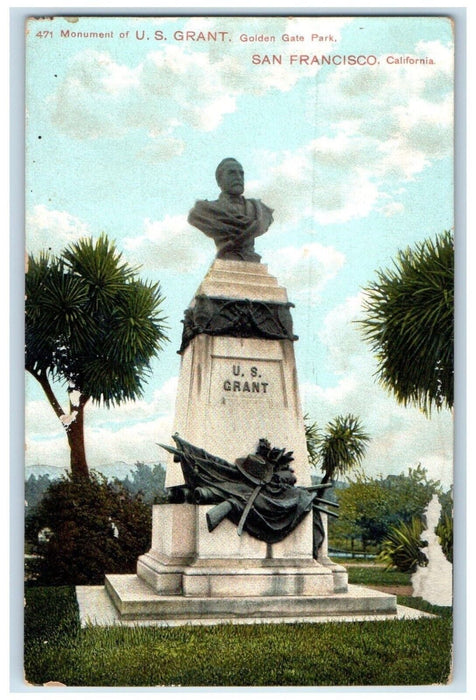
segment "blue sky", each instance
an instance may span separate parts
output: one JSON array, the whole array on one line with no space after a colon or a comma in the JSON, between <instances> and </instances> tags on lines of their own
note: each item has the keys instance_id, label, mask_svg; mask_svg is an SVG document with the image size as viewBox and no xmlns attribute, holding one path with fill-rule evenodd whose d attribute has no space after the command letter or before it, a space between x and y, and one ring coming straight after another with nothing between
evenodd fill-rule
<instances>
[{"instance_id":1,"label":"blue sky","mask_svg":"<svg viewBox=\"0 0 476 700\"><path fill-rule=\"evenodd\" d=\"M360 315L362 288L375 277L375 270L389 265L397 250L453 226L453 52L451 23L439 18L225 18L166 19L82 18L74 24L63 19L31 23L27 40L27 250L32 253L49 246L56 252L82 235L98 236L103 230L114 239L128 261L142 265L142 276L162 282L171 341L153 365L153 374L143 400L112 410L89 406L86 439L90 467L119 460L152 462L162 458L155 443L169 441L179 364L180 318L214 257L213 243L185 222L195 199L216 198L215 166L224 156L236 156L245 167L246 195L258 197L274 209L275 223L255 246L295 304L294 323L299 339L295 347L304 410L322 426L338 414L352 412L360 416L372 439L364 469L370 473L396 473L419 463L447 485L452 481L452 417L447 411L427 419L416 409L402 408L374 382L375 362L353 323ZM27 464L68 464L68 454L62 428L33 380L27 381ZM310 56L376 56L376 65L289 65L291 54ZM173 39L175 31L228 32L226 42L186 42ZM61 29L79 32L114 32L114 39L61 38ZM282 55L282 65L253 65L252 54ZM276 36L274 43L239 41L242 34ZM303 42L282 42L284 34L304 36ZM424 63L396 63L398 58L429 59ZM332 36L334 41L312 42L311 35ZM168 40L156 42L153 32L162 31ZM54 33L40 38L40 30Z\"/></svg>"}]
</instances>

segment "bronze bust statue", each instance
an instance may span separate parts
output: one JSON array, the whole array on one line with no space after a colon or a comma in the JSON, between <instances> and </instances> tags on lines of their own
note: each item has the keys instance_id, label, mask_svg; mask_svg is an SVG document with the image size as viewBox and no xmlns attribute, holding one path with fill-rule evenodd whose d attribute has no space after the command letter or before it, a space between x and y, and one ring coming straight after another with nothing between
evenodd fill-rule
<instances>
[{"instance_id":1,"label":"bronze bust statue","mask_svg":"<svg viewBox=\"0 0 476 700\"><path fill-rule=\"evenodd\" d=\"M243 197L244 187L244 173L241 165L235 158L224 158L217 167L215 175L221 191L220 197L216 201L199 200L189 213L188 222L208 236L214 239L217 249L216 257L221 259L259 262L262 258L254 251L254 239L267 231L273 220L271 209L257 199L247 199Z\"/></svg>"}]
</instances>

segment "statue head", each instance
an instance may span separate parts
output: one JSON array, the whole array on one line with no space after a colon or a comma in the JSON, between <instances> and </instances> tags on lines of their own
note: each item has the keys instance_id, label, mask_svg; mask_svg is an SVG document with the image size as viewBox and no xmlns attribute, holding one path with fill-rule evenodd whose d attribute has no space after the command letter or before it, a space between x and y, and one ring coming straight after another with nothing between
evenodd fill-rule
<instances>
[{"instance_id":1,"label":"statue head","mask_svg":"<svg viewBox=\"0 0 476 700\"><path fill-rule=\"evenodd\" d=\"M215 175L217 182L222 192L235 195L241 195L244 190L244 172L240 163L235 158L225 158L218 164Z\"/></svg>"}]
</instances>

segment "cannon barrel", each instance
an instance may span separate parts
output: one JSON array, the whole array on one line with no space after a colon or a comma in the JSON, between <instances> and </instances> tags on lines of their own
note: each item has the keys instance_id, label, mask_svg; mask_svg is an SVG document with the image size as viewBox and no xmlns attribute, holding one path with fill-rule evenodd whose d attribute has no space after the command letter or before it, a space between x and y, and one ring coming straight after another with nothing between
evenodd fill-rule
<instances>
[{"instance_id":1,"label":"cannon barrel","mask_svg":"<svg viewBox=\"0 0 476 700\"><path fill-rule=\"evenodd\" d=\"M168 495L168 499L170 503L182 504L185 503L193 503L193 493L191 489L185 486L173 486L166 489Z\"/></svg>"},{"instance_id":2,"label":"cannon barrel","mask_svg":"<svg viewBox=\"0 0 476 700\"><path fill-rule=\"evenodd\" d=\"M183 452L180 451L173 447L157 443L158 445L170 453L174 455L173 461L176 462L180 462L183 455Z\"/></svg>"},{"instance_id":3,"label":"cannon barrel","mask_svg":"<svg viewBox=\"0 0 476 700\"><path fill-rule=\"evenodd\" d=\"M317 491L329 488L333 486L333 482L327 482L323 484L314 485L310 486L305 486L304 488L309 491L314 492L312 491Z\"/></svg>"},{"instance_id":4,"label":"cannon barrel","mask_svg":"<svg viewBox=\"0 0 476 700\"><path fill-rule=\"evenodd\" d=\"M212 532L230 512L233 506L231 502L226 500L215 506L206 513L206 519L209 532Z\"/></svg>"},{"instance_id":5,"label":"cannon barrel","mask_svg":"<svg viewBox=\"0 0 476 700\"><path fill-rule=\"evenodd\" d=\"M193 499L194 503L201 505L216 504L218 499L216 492L212 489L205 487L196 487L193 492Z\"/></svg>"}]
</instances>

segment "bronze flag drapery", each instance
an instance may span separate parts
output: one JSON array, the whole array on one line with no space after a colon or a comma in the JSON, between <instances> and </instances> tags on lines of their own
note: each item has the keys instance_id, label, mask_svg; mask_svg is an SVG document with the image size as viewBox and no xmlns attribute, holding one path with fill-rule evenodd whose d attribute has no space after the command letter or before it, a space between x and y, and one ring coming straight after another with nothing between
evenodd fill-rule
<instances>
[{"instance_id":1,"label":"bronze flag drapery","mask_svg":"<svg viewBox=\"0 0 476 700\"><path fill-rule=\"evenodd\" d=\"M195 305L185 311L183 322L183 329L181 346L178 352L182 353L196 335L203 334L215 336L249 337L271 339L288 339L293 341L297 340L297 336L293 333L293 324L290 310L294 305L289 302L268 302L245 299L232 299L220 297L212 297L201 294L195 297Z\"/></svg>"},{"instance_id":2,"label":"bronze flag drapery","mask_svg":"<svg viewBox=\"0 0 476 700\"><path fill-rule=\"evenodd\" d=\"M183 486L176 486L169 489L170 502L185 502L216 505L207 514L208 527L211 532L225 516L236 525L241 525L248 534L270 544L280 542L297 527L308 513L313 512L313 556L317 557L318 550L323 541L324 533L320 511L336 516L335 513L324 508L319 494L333 484L310 487L296 486L293 470L289 467L293 453L271 447L266 440L260 440L256 454L265 460L272 469L272 476L259 482L247 476L243 469L187 442L175 433L173 437L176 448L163 445L164 449L174 454L175 460L180 462L185 482ZM253 496L253 500L243 523L242 516Z\"/></svg>"}]
</instances>

